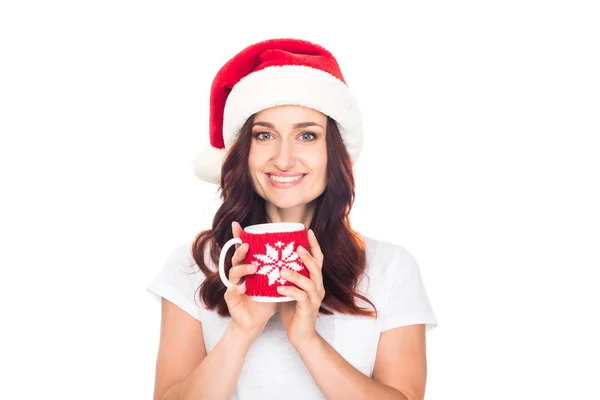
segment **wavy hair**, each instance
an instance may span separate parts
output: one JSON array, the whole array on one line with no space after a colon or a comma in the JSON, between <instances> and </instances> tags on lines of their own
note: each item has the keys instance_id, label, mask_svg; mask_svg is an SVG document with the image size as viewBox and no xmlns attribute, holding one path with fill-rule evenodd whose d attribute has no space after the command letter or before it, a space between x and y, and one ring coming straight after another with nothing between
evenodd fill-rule
<instances>
[{"instance_id":1,"label":"wavy hair","mask_svg":"<svg viewBox=\"0 0 600 400\"><path fill-rule=\"evenodd\" d=\"M315 201L315 208L310 225L318 241L324 256L322 271L325 296L319 312L332 316L331 310L344 314L371 316L377 316L377 310L372 302L357 291L358 282L366 267L366 245L357 233L350 227L349 216L355 197L355 186L351 159L346 149L335 121L328 117L326 132L327 161L326 174L326 189ZM220 196L222 202L213 219L212 228L201 232L195 238L192 245L192 256L205 277L199 288L200 293L199 297L209 310L216 310L220 316L230 316L224 297L226 289L219 276L218 268L210 268L205 261L205 254L209 256L213 265L218 266L220 252L225 243L234 236L230 225L236 220L242 227L270 222L265 210L265 200L256 193L247 165L252 139L253 115L247 120L225 158L222 166L220 188ZM228 251L225 261L225 269L227 276L232 265L231 261L234 251L233 247ZM372 310L357 305L358 298L372 305Z\"/></svg>"}]
</instances>

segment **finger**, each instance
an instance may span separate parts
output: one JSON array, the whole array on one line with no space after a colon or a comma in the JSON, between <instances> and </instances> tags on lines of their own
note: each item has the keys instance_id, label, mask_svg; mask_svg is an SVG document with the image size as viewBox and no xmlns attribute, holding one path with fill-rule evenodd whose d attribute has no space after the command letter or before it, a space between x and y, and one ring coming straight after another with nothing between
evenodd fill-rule
<instances>
[{"instance_id":1,"label":"finger","mask_svg":"<svg viewBox=\"0 0 600 400\"><path fill-rule=\"evenodd\" d=\"M228 278L231 283L235 285L239 284L242 278L242 277L255 273L257 268L254 264L242 264L233 267L230 269Z\"/></svg>"},{"instance_id":2,"label":"finger","mask_svg":"<svg viewBox=\"0 0 600 400\"><path fill-rule=\"evenodd\" d=\"M232 265L235 266L242 264L244 262L249 246L246 242L240 246L240 247L236 249L232 258Z\"/></svg>"},{"instance_id":3,"label":"finger","mask_svg":"<svg viewBox=\"0 0 600 400\"><path fill-rule=\"evenodd\" d=\"M235 238L239 238L242 231L242 229L240 225L237 221L233 221L232 224L232 229L233 237ZM240 247L241 246L236 244L236 249Z\"/></svg>"},{"instance_id":4,"label":"finger","mask_svg":"<svg viewBox=\"0 0 600 400\"><path fill-rule=\"evenodd\" d=\"M286 268L282 268L281 273L281 277L295 284L304 291L309 294L309 297L312 293L316 293L317 287L314 281L299 273L294 271L292 271Z\"/></svg>"},{"instance_id":5,"label":"finger","mask_svg":"<svg viewBox=\"0 0 600 400\"><path fill-rule=\"evenodd\" d=\"M237 221L233 221L232 223L232 227L233 237L239 237L241 232L242 232L242 229L240 225Z\"/></svg>"},{"instance_id":6,"label":"finger","mask_svg":"<svg viewBox=\"0 0 600 400\"><path fill-rule=\"evenodd\" d=\"M298 286L302 290L306 293L310 301L315 304L320 304L324 297L324 289L322 283L316 282L297 272L291 271L284 268L281 272L281 276L285 279Z\"/></svg>"},{"instance_id":7,"label":"finger","mask_svg":"<svg viewBox=\"0 0 600 400\"><path fill-rule=\"evenodd\" d=\"M242 300L242 296L245 292L246 288L244 283L240 285L236 285L228 288L225 293L224 297L228 307L234 307L238 305Z\"/></svg>"},{"instance_id":8,"label":"finger","mask_svg":"<svg viewBox=\"0 0 600 400\"><path fill-rule=\"evenodd\" d=\"M310 302L307 293L300 289L292 286L280 286L276 288L279 294L290 297L295 300L296 300L298 305L302 308L310 308Z\"/></svg>"},{"instance_id":9,"label":"finger","mask_svg":"<svg viewBox=\"0 0 600 400\"><path fill-rule=\"evenodd\" d=\"M297 253L303 262L309 273L309 278L317 284L322 284L322 273L316 261L306 249L300 245L297 248Z\"/></svg>"},{"instance_id":10,"label":"finger","mask_svg":"<svg viewBox=\"0 0 600 400\"><path fill-rule=\"evenodd\" d=\"M310 248L310 252L315 259L319 268L321 270L324 258L324 257L319 244L317 240L313 230L309 228L308 236L308 240Z\"/></svg>"},{"instance_id":11,"label":"finger","mask_svg":"<svg viewBox=\"0 0 600 400\"><path fill-rule=\"evenodd\" d=\"M233 233L233 237L240 237L240 233L242 233L242 228L240 224L236 221L233 221L231 224L231 230Z\"/></svg>"}]
</instances>

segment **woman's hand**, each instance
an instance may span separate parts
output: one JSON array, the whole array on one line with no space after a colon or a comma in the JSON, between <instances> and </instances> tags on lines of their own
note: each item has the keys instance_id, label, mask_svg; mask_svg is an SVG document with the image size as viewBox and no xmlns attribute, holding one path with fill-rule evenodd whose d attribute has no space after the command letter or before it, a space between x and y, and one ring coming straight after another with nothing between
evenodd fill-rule
<instances>
[{"instance_id":1,"label":"woman's hand","mask_svg":"<svg viewBox=\"0 0 600 400\"><path fill-rule=\"evenodd\" d=\"M323 255L313 231L309 229L308 238L310 253L299 245L297 252L308 270L310 279L296 272L286 269L282 269L281 276L299 287L285 286L278 287L278 293L293 298L296 302L281 303L281 317L287 332L288 338L294 347L298 348L318 337L315 326L321 303L325 295L322 276Z\"/></svg>"},{"instance_id":2,"label":"woman's hand","mask_svg":"<svg viewBox=\"0 0 600 400\"><path fill-rule=\"evenodd\" d=\"M228 280L236 286L229 287L225 293L225 298L231 317L231 322L234 328L238 328L251 336L252 340L259 336L270 318L276 313L277 307L277 303L263 303L251 301L245 293L245 286L241 278L256 272L256 266L251 264L243 264L249 247L247 243L237 247L232 259L232 267L229 272ZM243 228L237 222L233 222L232 226L233 236L238 238Z\"/></svg>"}]
</instances>

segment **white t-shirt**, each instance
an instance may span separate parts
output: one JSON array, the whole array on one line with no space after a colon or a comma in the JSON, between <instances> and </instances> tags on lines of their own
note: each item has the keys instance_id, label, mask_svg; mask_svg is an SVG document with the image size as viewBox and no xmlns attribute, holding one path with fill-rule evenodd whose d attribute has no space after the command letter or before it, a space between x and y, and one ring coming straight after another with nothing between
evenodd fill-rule
<instances>
[{"instance_id":1,"label":"white t-shirt","mask_svg":"<svg viewBox=\"0 0 600 400\"><path fill-rule=\"evenodd\" d=\"M372 301L378 310L378 319L336 313L330 316L319 314L316 323L317 332L350 363L367 376L372 375L380 333L388 329L415 324L426 324L426 331L433 329L437 322L424 287L418 265L413 256L401 246L361 236L367 245L367 279L361 279L358 289ZM269 321L264 330L249 349L232 399L238 400L301 399L325 399L302 360L289 341L278 311ZM147 288L151 295L159 300L164 297L201 322L207 352L211 351L222 336L230 319L199 306L200 300L195 294L204 277L194 261L191 252L191 242L176 247L153 282ZM363 306L367 303L359 301L359 305Z\"/></svg>"}]
</instances>

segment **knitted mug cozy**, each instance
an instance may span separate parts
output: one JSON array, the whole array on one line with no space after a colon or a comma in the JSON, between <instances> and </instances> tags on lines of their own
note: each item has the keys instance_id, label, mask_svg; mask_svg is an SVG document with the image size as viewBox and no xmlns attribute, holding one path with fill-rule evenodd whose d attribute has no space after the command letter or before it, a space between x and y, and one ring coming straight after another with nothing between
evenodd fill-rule
<instances>
[{"instance_id":1,"label":"knitted mug cozy","mask_svg":"<svg viewBox=\"0 0 600 400\"><path fill-rule=\"evenodd\" d=\"M308 270L297 253L299 244L308 250L308 232L301 223L271 223L251 226L242 231L239 238L233 238L222 247L219 265L219 270L222 281L228 287L233 285L226 277L224 269L224 260L228 249L235 244L248 243L249 247L244 263L256 265L257 269L255 273L245 277L246 294L256 301L271 302L289 301L294 299L282 295L277 292L277 286L298 286L286 280L281 275L282 269L289 269L309 278ZM281 232L260 232L267 230L276 230L281 228Z\"/></svg>"}]
</instances>

